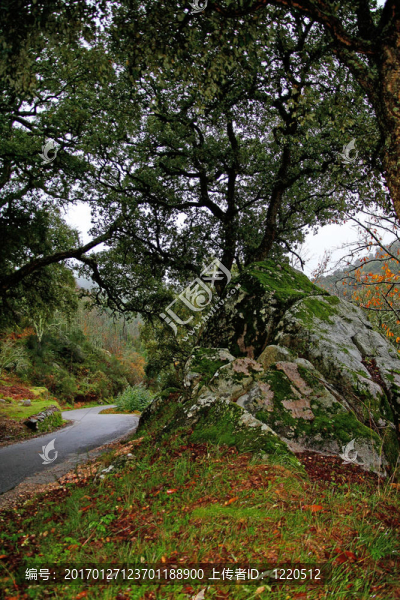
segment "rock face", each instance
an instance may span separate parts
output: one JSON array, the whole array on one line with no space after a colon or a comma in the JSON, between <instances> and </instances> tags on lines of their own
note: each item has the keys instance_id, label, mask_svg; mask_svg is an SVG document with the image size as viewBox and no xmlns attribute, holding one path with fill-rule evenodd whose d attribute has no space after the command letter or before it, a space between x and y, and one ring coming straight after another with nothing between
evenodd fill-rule
<instances>
[{"instance_id":1,"label":"rock face","mask_svg":"<svg viewBox=\"0 0 400 600\"><path fill-rule=\"evenodd\" d=\"M312 450L341 455L348 444L355 440L355 447L351 457L367 469L383 472L394 466L399 456L400 381L400 361L395 349L378 333L373 330L363 311L315 286L301 273L285 265L279 267L268 261L251 266L234 284L241 283L241 291L228 299L221 312L211 321L202 341L202 349L197 350L188 365L187 392L196 403L215 397L232 402L272 429L293 451ZM215 346L217 342L230 350L232 359L225 366L217 365L213 376L209 378L216 349L209 349L208 375L201 377L205 362L196 358L196 352L206 353L204 346Z\"/></svg>"},{"instance_id":2,"label":"rock face","mask_svg":"<svg viewBox=\"0 0 400 600\"><path fill-rule=\"evenodd\" d=\"M232 285L241 284L241 291L233 296L229 296L220 313L211 319L201 341L201 347L195 348L185 367L184 393L166 408L166 399L159 398L142 414L141 423L145 423L155 415L163 422L165 432L181 427L190 428L193 438L238 446L241 450L255 450L269 454L277 454L293 464L296 460L293 453L309 450L341 456L344 460L385 475L395 467L399 460L400 378L400 361L394 348L379 334L373 330L363 311L315 286L301 273L287 266L267 261L250 266Z\"/></svg>"}]
</instances>

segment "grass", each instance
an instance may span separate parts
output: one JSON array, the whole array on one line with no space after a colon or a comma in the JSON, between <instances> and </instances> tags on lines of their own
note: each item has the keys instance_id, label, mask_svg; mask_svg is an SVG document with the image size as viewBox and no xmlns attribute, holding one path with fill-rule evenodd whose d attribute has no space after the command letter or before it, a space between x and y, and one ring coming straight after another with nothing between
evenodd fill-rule
<instances>
[{"instance_id":1,"label":"grass","mask_svg":"<svg viewBox=\"0 0 400 600\"><path fill-rule=\"evenodd\" d=\"M141 415L141 412L137 410L124 410L120 409L117 407L113 408L110 408L102 410L99 414L135 414L139 416Z\"/></svg>"},{"instance_id":2,"label":"grass","mask_svg":"<svg viewBox=\"0 0 400 600\"><path fill-rule=\"evenodd\" d=\"M0 586L6 598L72 598L156 600L161 599L186 600L195 596L205 585L191 584L135 586L127 582L109 586L84 584L40 586L30 582L29 587L12 584L16 570L28 560L40 561L45 568L58 563L134 563L151 564L223 563L250 564L285 563L330 564L334 570L329 586L279 585L208 585L204 599L230 599L273 598L277 600L334 598L342 600L387 599L399 597L400 589L398 577L400 542L396 534L400 521L400 503L397 488L387 483L377 485L368 477L358 485L350 484L343 479L334 482L312 481L300 471L296 472L276 463L255 460L250 454L240 454L234 449L190 442L190 437L181 433L156 441L150 434L141 435L137 442L126 446L134 456L126 460L111 453L102 457L103 467L113 464L115 469L103 479L87 477L28 502L16 512L0 514L0 555L6 568L0 572Z\"/></svg>"},{"instance_id":3,"label":"grass","mask_svg":"<svg viewBox=\"0 0 400 600\"><path fill-rule=\"evenodd\" d=\"M79 402L74 404L74 405L67 404L61 409L64 411L68 411L75 410L83 408L89 408L105 406L105 404L104 403L100 403L96 401L93 401L89 402ZM111 404L114 402L111 400L106 404Z\"/></svg>"},{"instance_id":4,"label":"grass","mask_svg":"<svg viewBox=\"0 0 400 600\"><path fill-rule=\"evenodd\" d=\"M50 406L55 406L60 407L57 401L53 400L33 399L31 402L31 406L23 406L14 401L10 404L6 403L5 404L1 403L0 406L0 418L5 417L16 420L25 419L42 411L46 408Z\"/></svg>"}]
</instances>

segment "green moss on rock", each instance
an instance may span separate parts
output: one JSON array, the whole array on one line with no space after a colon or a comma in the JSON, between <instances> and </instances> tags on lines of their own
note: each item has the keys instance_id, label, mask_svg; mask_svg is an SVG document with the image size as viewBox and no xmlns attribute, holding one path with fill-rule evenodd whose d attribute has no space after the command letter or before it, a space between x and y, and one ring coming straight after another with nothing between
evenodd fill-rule
<instances>
[{"instance_id":1,"label":"green moss on rock","mask_svg":"<svg viewBox=\"0 0 400 600\"><path fill-rule=\"evenodd\" d=\"M285 456L290 461L297 465L297 460L288 448L286 444L275 435L268 431L264 431L259 427L251 427L240 425L240 419L243 414L244 410L232 403L222 402L216 402L211 406L203 410L193 429L193 432L190 439L195 442L208 442L220 445L235 446L240 452L251 452L259 454L263 454Z\"/></svg>"},{"instance_id":2,"label":"green moss on rock","mask_svg":"<svg viewBox=\"0 0 400 600\"><path fill-rule=\"evenodd\" d=\"M248 273L260 283L265 291L273 291L275 299L280 303L286 304L289 301L293 301L314 294L323 295L327 293L323 290L314 284L303 274L285 264L281 265L281 269L277 270L277 266L275 262L271 260L266 260L253 265L248 269ZM246 282L243 286L246 290Z\"/></svg>"},{"instance_id":3,"label":"green moss on rock","mask_svg":"<svg viewBox=\"0 0 400 600\"><path fill-rule=\"evenodd\" d=\"M202 375L201 385L204 385L208 383L220 367L229 363L229 359L215 359L215 350L204 348L195 348L193 354L190 366L190 370L195 373Z\"/></svg>"},{"instance_id":4,"label":"green moss on rock","mask_svg":"<svg viewBox=\"0 0 400 600\"><path fill-rule=\"evenodd\" d=\"M335 306L336 303L328 302L329 298L319 298L307 297L300 303L299 307L296 311L296 317L306 325L312 325L314 319L318 319L321 321L330 321L337 313Z\"/></svg>"}]
</instances>

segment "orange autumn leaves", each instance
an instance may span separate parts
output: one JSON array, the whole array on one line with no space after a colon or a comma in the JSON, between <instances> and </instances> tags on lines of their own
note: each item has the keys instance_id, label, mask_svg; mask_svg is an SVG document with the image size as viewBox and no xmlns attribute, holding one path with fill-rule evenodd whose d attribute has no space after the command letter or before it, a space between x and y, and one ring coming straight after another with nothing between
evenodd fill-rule
<instances>
[{"instance_id":1,"label":"orange autumn leaves","mask_svg":"<svg viewBox=\"0 0 400 600\"><path fill-rule=\"evenodd\" d=\"M352 300L370 313L375 321L384 332L387 337L400 346L400 259L396 260L391 256L382 252L377 258L382 261L381 272L379 273L365 272L365 266L362 265L354 271L355 282L351 285L356 288L352 295Z\"/></svg>"}]
</instances>

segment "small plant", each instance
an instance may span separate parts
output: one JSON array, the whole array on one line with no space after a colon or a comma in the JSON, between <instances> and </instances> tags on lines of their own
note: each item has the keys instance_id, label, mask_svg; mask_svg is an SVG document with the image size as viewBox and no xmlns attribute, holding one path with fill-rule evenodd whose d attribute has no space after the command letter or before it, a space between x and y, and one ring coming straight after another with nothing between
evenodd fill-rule
<instances>
[{"instance_id":1,"label":"small plant","mask_svg":"<svg viewBox=\"0 0 400 600\"><path fill-rule=\"evenodd\" d=\"M141 385L129 386L116 398L117 409L130 412L137 411L143 411L152 401L155 395Z\"/></svg>"},{"instance_id":2,"label":"small plant","mask_svg":"<svg viewBox=\"0 0 400 600\"><path fill-rule=\"evenodd\" d=\"M116 517L115 515L109 514L101 517L98 521L94 521L89 524L89 529L95 528L98 533L100 534L104 534L104 536L107 532L107 527Z\"/></svg>"},{"instance_id":3,"label":"small plant","mask_svg":"<svg viewBox=\"0 0 400 600\"><path fill-rule=\"evenodd\" d=\"M55 412L47 417L44 421L38 423L38 431L42 432L51 431L56 428L62 426L63 422L61 412Z\"/></svg>"}]
</instances>

